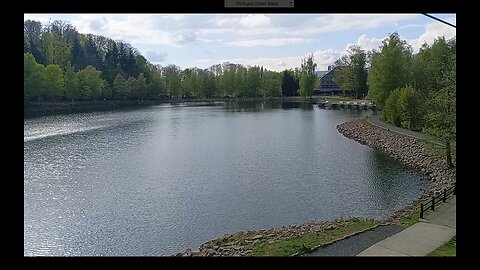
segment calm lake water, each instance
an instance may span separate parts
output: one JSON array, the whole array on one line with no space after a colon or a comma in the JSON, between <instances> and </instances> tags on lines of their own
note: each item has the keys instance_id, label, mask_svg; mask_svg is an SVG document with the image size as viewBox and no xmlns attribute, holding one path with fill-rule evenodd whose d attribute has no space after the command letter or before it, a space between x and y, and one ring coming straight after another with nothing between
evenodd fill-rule
<instances>
[{"instance_id":1,"label":"calm lake water","mask_svg":"<svg viewBox=\"0 0 480 270\"><path fill-rule=\"evenodd\" d=\"M24 255L108 256L139 255L154 256L175 254L189 248L196 248L202 243L231 232L283 226L353 216L375 218L384 218L420 196L427 183L419 174L385 155L346 138L336 130L336 124L374 112L350 110L325 110L306 104L272 103L217 104L213 106L180 106L164 105L125 111L87 113L24 119Z\"/></svg>"}]
</instances>

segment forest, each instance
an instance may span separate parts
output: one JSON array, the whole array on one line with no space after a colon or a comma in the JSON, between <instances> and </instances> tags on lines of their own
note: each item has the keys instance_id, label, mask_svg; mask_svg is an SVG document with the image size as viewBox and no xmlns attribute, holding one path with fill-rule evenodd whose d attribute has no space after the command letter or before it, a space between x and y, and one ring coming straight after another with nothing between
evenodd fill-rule
<instances>
[{"instance_id":1,"label":"forest","mask_svg":"<svg viewBox=\"0 0 480 270\"><path fill-rule=\"evenodd\" d=\"M76 28L67 22L57 20L43 26L39 21L26 20L24 24L24 104L45 102L95 100L138 100L172 98L260 97L294 96L299 94L298 90L302 75L301 69L289 70L280 73L268 70L260 66L245 66L228 62L211 66L206 69L192 68L182 69L175 65L160 66L151 63L128 43L97 35L79 33Z\"/></svg>"}]
</instances>

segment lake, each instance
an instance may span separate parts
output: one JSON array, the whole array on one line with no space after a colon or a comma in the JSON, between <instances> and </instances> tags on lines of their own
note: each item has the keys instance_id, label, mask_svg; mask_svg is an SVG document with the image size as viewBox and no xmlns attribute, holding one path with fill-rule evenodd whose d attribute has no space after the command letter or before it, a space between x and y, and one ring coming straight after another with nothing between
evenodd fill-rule
<instances>
[{"instance_id":1,"label":"lake","mask_svg":"<svg viewBox=\"0 0 480 270\"><path fill-rule=\"evenodd\" d=\"M173 255L228 233L298 224L310 221L321 221L353 216L382 219L420 197L426 186L426 179L413 170L380 152L346 138L336 130L336 125L352 119L376 113L371 111L343 110L324 110L310 104L272 102L251 103L223 103L195 105L163 105L146 107L142 109L49 116L24 120L24 256L152 256Z\"/></svg>"}]
</instances>

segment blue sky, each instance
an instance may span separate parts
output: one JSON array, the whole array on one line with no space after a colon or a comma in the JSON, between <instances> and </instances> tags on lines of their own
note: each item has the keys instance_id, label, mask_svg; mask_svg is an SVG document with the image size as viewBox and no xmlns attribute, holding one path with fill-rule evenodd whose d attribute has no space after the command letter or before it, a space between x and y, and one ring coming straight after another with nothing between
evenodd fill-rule
<instances>
[{"instance_id":1,"label":"blue sky","mask_svg":"<svg viewBox=\"0 0 480 270\"><path fill-rule=\"evenodd\" d=\"M150 62L164 66L174 64L184 68L193 67L206 68L214 64L230 62L246 65L261 65L271 70L279 71L300 66L302 59L313 52L318 70L324 70L343 54L350 45L356 44L367 50L378 49L383 39L395 31L410 44L415 53L425 41L431 45L436 37L443 36L450 38L456 36L456 30L452 27L420 14L24 14L24 20L36 20L46 23L50 20L60 20L69 21L81 33L92 33L127 42L140 51ZM456 25L456 14L430 14L449 22Z\"/></svg>"}]
</instances>

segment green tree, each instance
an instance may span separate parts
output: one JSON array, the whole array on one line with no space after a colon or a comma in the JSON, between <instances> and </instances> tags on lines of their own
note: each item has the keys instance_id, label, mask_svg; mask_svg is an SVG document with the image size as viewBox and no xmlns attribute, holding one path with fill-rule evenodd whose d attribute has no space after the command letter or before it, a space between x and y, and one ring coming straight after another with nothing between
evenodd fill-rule
<instances>
[{"instance_id":1,"label":"green tree","mask_svg":"<svg viewBox=\"0 0 480 270\"><path fill-rule=\"evenodd\" d=\"M93 66L89 65L84 69L77 72L77 76L78 88L80 93L80 97L84 99L91 99L95 102L97 98L101 95L103 87L104 87L103 83L103 79L101 77L101 71L96 70Z\"/></svg>"},{"instance_id":2,"label":"green tree","mask_svg":"<svg viewBox=\"0 0 480 270\"><path fill-rule=\"evenodd\" d=\"M385 101L392 91L397 88L407 86L411 81L412 48L405 40L400 40L399 34L395 32L385 39L382 43L381 51L372 53L371 65L368 76L368 81L369 89L368 96L372 99L382 108L385 106Z\"/></svg>"},{"instance_id":3,"label":"green tree","mask_svg":"<svg viewBox=\"0 0 480 270\"><path fill-rule=\"evenodd\" d=\"M45 68L42 64L38 64L35 60L34 56L29 53L24 53L24 100L28 100L33 97L37 97L37 103L40 103L41 98L45 93L46 84L45 77Z\"/></svg>"},{"instance_id":4,"label":"green tree","mask_svg":"<svg viewBox=\"0 0 480 270\"><path fill-rule=\"evenodd\" d=\"M223 93L224 96L228 96L232 97L235 96L236 80L235 82L236 68L236 64L224 63L223 66L223 74L221 77L221 89Z\"/></svg>"},{"instance_id":5,"label":"green tree","mask_svg":"<svg viewBox=\"0 0 480 270\"><path fill-rule=\"evenodd\" d=\"M143 74L144 73L140 73L134 85L134 95L137 100L142 100L146 97L147 91L146 79L145 78Z\"/></svg>"},{"instance_id":6,"label":"green tree","mask_svg":"<svg viewBox=\"0 0 480 270\"><path fill-rule=\"evenodd\" d=\"M53 64L47 66L45 70L46 86L46 93L48 98L55 101L64 97L65 88L65 84L64 75L62 70L59 65Z\"/></svg>"},{"instance_id":7,"label":"green tree","mask_svg":"<svg viewBox=\"0 0 480 270\"><path fill-rule=\"evenodd\" d=\"M24 23L24 43L26 44L27 52L30 52L34 57L38 63L44 63L44 58L42 52L42 45L43 41L42 39L43 31L41 23L39 21L27 20Z\"/></svg>"},{"instance_id":8,"label":"green tree","mask_svg":"<svg viewBox=\"0 0 480 270\"><path fill-rule=\"evenodd\" d=\"M409 85L400 89L399 96L397 102L398 113L401 120L401 126L404 128L417 131L421 131L422 117L421 110L422 104L419 102L420 100L418 93L413 87Z\"/></svg>"},{"instance_id":9,"label":"green tree","mask_svg":"<svg viewBox=\"0 0 480 270\"><path fill-rule=\"evenodd\" d=\"M31 80L31 77L34 71L37 64L34 57L31 53L24 53L24 101L30 100L32 97L34 93L34 88L35 86Z\"/></svg>"},{"instance_id":10,"label":"green tree","mask_svg":"<svg viewBox=\"0 0 480 270\"><path fill-rule=\"evenodd\" d=\"M71 54L71 46L64 41L62 41L60 36L53 33L45 32L43 35L43 56L44 54L46 64L50 65L51 64L56 64L61 67L65 67L72 59Z\"/></svg>"},{"instance_id":11,"label":"green tree","mask_svg":"<svg viewBox=\"0 0 480 270\"><path fill-rule=\"evenodd\" d=\"M125 87L125 91L128 95L125 97L128 99L132 99L136 98L137 88L137 81L133 76L129 76L127 80L126 81Z\"/></svg>"},{"instance_id":12,"label":"green tree","mask_svg":"<svg viewBox=\"0 0 480 270\"><path fill-rule=\"evenodd\" d=\"M260 67L256 66L252 67L251 67L247 70L246 87L247 93L245 94L249 97L257 97L261 95L260 88L261 90L261 76Z\"/></svg>"},{"instance_id":13,"label":"green tree","mask_svg":"<svg viewBox=\"0 0 480 270\"><path fill-rule=\"evenodd\" d=\"M112 93L114 97L114 98L123 100L127 99L130 95L130 93L128 91L127 83L125 79L122 74L118 73L113 83L112 89Z\"/></svg>"},{"instance_id":14,"label":"green tree","mask_svg":"<svg viewBox=\"0 0 480 270\"><path fill-rule=\"evenodd\" d=\"M383 116L385 120L386 121L392 123L397 126L401 126L401 118L400 109L398 105L399 104L400 94L400 88L398 88L393 91L392 91L388 97L385 101L385 103L383 111Z\"/></svg>"},{"instance_id":15,"label":"green tree","mask_svg":"<svg viewBox=\"0 0 480 270\"><path fill-rule=\"evenodd\" d=\"M282 73L282 83L281 87L282 91L282 96L296 96L297 92L299 88L299 82L295 75L294 71L290 69L291 70L284 70Z\"/></svg>"},{"instance_id":16,"label":"green tree","mask_svg":"<svg viewBox=\"0 0 480 270\"><path fill-rule=\"evenodd\" d=\"M69 64L68 64L66 68L65 75L65 95L67 99L71 100L72 104L73 104L74 99L78 98L78 86L77 81L76 74L73 67Z\"/></svg>"},{"instance_id":17,"label":"green tree","mask_svg":"<svg viewBox=\"0 0 480 270\"><path fill-rule=\"evenodd\" d=\"M278 97L282 95L282 75L279 73L270 71L266 71L264 75L264 87L265 95L271 97Z\"/></svg>"},{"instance_id":18,"label":"green tree","mask_svg":"<svg viewBox=\"0 0 480 270\"><path fill-rule=\"evenodd\" d=\"M102 80L103 86L101 96L103 99L110 100L113 98L113 91L112 87L108 81L103 79Z\"/></svg>"},{"instance_id":19,"label":"green tree","mask_svg":"<svg viewBox=\"0 0 480 270\"><path fill-rule=\"evenodd\" d=\"M448 72L444 72L444 80L443 84L446 85L436 93L431 101L430 109L426 117L426 133L445 143L445 153L447 165L450 167L454 166L452 161L451 150L451 145L456 139L456 55L452 55Z\"/></svg>"},{"instance_id":20,"label":"green tree","mask_svg":"<svg viewBox=\"0 0 480 270\"><path fill-rule=\"evenodd\" d=\"M156 69L151 75L151 80L149 84L147 86L147 92L149 97L153 99L158 98L161 96L165 96L167 95L167 91L165 82L164 78L162 78L161 74Z\"/></svg>"},{"instance_id":21,"label":"green tree","mask_svg":"<svg viewBox=\"0 0 480 270\"><path fill-rule=\"evenodd\" d=\"M301 76L299 86L300 86L299 93L302 97L310 97L312 96L315 85L316 79L315 70L317 65L318 64L314 63L314 59L313 55L309 55L307 58L302 60L301 69Z\"/></svg>"},{"instance_id":22,"label":"green tree","mask_svg":"<svg viewBox=\"0 0 480 270\"><path fill-rule=\"evenodd\" d=\"M355 45L348 48L348 54L343 56L338 64L342 67L337 69L334 80L343 90L350 90L354 92L356 98L362 97L367 94L367 81L368 73L366 65L367 65L367 55L364 50L361 50L359 46Z\"/></svg>"}]
</instances>

